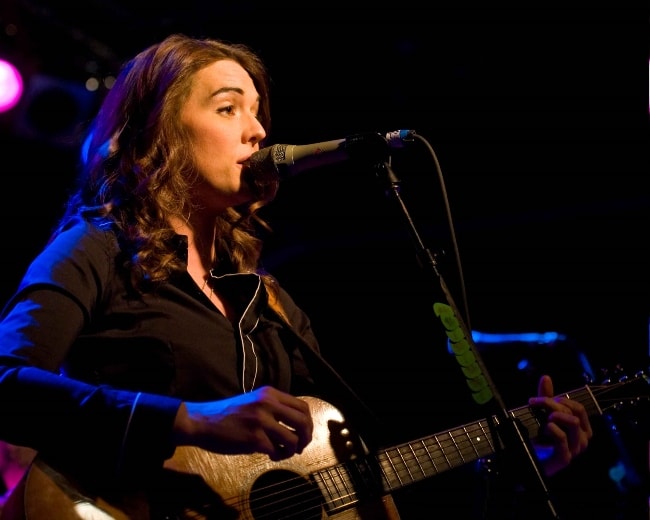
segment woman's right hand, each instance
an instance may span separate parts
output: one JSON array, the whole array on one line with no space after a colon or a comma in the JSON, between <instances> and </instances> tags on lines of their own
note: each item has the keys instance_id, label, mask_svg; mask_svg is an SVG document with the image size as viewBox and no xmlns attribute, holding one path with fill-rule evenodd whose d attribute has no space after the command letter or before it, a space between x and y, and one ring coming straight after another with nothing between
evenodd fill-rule
<instances>
[{"instance_id":1,"label":"woman's right hand","mask_svg":"<svg viewBox=\"0 0 650 520\"><path fill-rule=\"evenodd\" d=\"M174 442L176 446L189 445L224 454L242 454L263 453L268 455L272 461L276 461L288 458L302 451L312 439L314 425L308 404L303 400L270 386L264 386L253 391L217 401L203 402L184 402L179 409L174 424Z\"/></svg>"}]
</instances>

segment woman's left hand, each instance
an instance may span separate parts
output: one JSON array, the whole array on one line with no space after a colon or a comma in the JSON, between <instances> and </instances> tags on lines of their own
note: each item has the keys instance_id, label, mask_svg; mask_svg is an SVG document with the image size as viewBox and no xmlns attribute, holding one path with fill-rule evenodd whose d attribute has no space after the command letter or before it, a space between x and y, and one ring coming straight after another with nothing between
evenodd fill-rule
<instances>
[{"instance_id":1,"label":"woman's left hand","mask_svg":"<svg viewBox=\"0 0 650 520\"><path fill-rule=\"evenodd\" d=\"M533 445L546 475L551 476L568 466L574 458L586 450L593 435L593 431L587 411L582 404L563 396L554 397L553 384L551 377L544 374L540 379L538 385L538 396L528 399L531 407L544 409L548 416L539 436L533 440Z\"/></svg>"}]
</instances>

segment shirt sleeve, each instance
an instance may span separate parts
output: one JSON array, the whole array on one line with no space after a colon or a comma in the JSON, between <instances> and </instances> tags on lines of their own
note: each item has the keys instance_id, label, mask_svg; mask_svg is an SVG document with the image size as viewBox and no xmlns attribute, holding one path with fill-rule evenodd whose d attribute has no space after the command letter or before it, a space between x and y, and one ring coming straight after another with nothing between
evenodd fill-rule
<instances>
[{"instance_id":1,"label":"shirt sleeve","mask_svg":"<svg viewBox=\"0 0 650 520\"><path fill-rule=\"evenodd\" d=\"M83 221L78 221L45 247L28 268L15 294L7 303L0 319L0 407L2 414L0 437L9 442L30 447L61 466L83 471L89 470L109 477L150 470L161 466L163 461L172 455L171 428L181 400L173 398L92 385L65 376L61 371L62 362L78 334L88 322L97 306L112 270L114 258L112 234L104 232Z\"/></svg>"}]
</instances>

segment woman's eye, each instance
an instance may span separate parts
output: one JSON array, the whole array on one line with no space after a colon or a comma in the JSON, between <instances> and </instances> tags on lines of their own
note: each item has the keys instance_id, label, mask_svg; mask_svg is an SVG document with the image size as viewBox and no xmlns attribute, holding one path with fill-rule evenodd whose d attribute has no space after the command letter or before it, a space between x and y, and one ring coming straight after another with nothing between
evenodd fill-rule
<instances>
[{"instance_id":1,"label":"woman's eye","mask_svg":"<svg viewBox=\"0 0 650 520\"><path fill-rule=\"evenodd\" d=\"M235 107L233 105L229 105L229 106L219 108L218 111L218 113L222 113L231 114L235 111Z\"/></svg>"}]
</instances>

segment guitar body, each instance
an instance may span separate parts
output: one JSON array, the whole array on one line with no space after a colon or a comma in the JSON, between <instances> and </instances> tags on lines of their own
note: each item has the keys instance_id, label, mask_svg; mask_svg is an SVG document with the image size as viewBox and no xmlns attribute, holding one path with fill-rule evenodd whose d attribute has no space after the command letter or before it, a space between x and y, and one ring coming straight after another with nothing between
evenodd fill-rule
<instances>
[{"instance_id":1,"label":"guitar body","mask_svg":"<svg viewBox=\"0 0 650 520\"><path fill-rule=\"evenodd\" d=\"M227 455L217 454L193 447L179 447L172 458L165 462L166 475L159 488L145 492L118 492L113 499L106 493L98 494L69 479L37 457L28 470L22 483L14 491L2 514L1 519L46 520L120 520L197 519L270 520L290 517L297 520L318 520L326 518L340 520L400 520L391 495L382 493L373 498L336 511L335 497L330 496L325 500L330 506L324 507L323 491L343 477L336 471L330 473L326 470L367 454L361 439L352 434L340 412L329 403L313 397L302 397L308 402L314 421L314 438L303 452L283 461L273 462L265 455ZM311 474L321 474L320 478L334 479L322 488L311 478Z\"/></svg>"}]
</instances>

